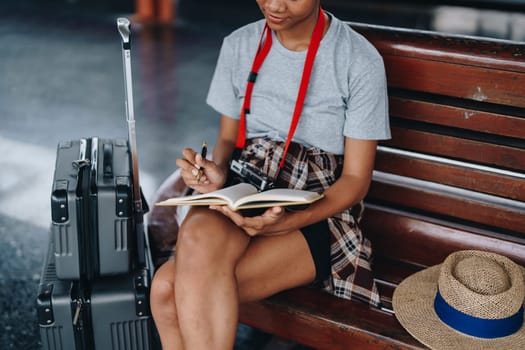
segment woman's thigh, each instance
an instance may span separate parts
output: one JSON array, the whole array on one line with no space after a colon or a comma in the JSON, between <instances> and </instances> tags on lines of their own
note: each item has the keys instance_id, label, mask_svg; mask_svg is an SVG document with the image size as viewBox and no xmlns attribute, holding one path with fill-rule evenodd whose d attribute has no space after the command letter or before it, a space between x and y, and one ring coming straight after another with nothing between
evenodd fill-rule
<instances>
[{"instance_id":1,"label":"woman's thigh","mask_svg":"<svg viewBox=\"0 0 525 350\"><path fill-rule=\"evenodd\" d=\"M236 276L238 284L240 301L242 302L262 299L281 291L313 282L316 275L316 268L308 245L303 235L299 230L288 234L269 236L262 236L254 237L250 242L247 249L238 262L236 269Z\"/></svg>"},{"instance_id":2,"label":"woman's thigh","mask_svg":"<svg viewBox=\"0 0 525 350\"><path fill-rule=\"evenodd\" d=\"M259 236L251 238L227 218L216 212L202 208L195 208L199 210L192 210L181 227L175 255L175 261L181 262L188 259L201 262L208 259L208 267L214 267L209 264L210 260L215 261L217 266L223 263L231 264L235 271L238 287L240 300L245 301L262 299L283 290L313 282L316 275L316 268L307 242L303 234L298 230L287 234L270 236ZM171 261L164 267L161 279L175 281L175 262ZM178 268L191 267L183 263ZM201 254L208 255L205 260Z\"/></svg>"}]
</instances>

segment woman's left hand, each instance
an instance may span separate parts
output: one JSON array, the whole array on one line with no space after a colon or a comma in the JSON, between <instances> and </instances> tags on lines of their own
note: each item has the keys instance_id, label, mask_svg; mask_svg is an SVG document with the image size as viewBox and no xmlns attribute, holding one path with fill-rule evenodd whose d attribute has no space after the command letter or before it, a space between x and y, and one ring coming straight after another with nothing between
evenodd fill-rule
<instances>
[{"instance_id":1,"label":"woman's left hand","mask_svg":"<svg viewBox=\"0 0 525 350\"><path fill-rule=\"evenodd\" d=\"M272 207L266 210L262 215L250 217L243 216L239 212L231 210L228 206L210 206L210 209L218 211L229 218L238 226L244 230L249 236L264 235L276 235L286 233L277 229L277 224L282 221L282 220L285 215L285 211L283 207Z\"/></svg>"}]
</instances>

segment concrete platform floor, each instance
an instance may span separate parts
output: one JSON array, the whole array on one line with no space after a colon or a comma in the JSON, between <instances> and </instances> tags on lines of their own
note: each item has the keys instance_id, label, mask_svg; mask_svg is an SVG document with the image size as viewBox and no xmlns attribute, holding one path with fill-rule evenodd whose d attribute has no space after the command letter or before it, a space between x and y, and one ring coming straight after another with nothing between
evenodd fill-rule
<instances>
[{"instance_id":1,"label":"concrete platform floor","mask_svg":"<svg viewBox=\"0 0 525 350\"><path fill-rule=\"evenodd\" d=\"M127 138L125 116L121 48L115 22L118 16L132 16L133 0L112 1L110 6L105 1L21 0L0 2L0 249L0 350L32 350L40 348L34 305L50 219L50 190L58 141L92 136ZM197 147L205 140L213 147L218 121L217 115L204 102L222 37L237 26L260 17L255 2L229 0L227 7L223 2L182 0L178 5L176 22L169 27L132 26L132 62L134 81L135 111L142 187L147 198L151 198L156 188L175 168L175 161L184 146ZM430 29L431 19L428 10L401 7L391 16L384 16L384 12L352 8L341 15L343 19ZM275 349L292 348L292 344L243 328L236 349Z\"/></svg>"}]
</instances>

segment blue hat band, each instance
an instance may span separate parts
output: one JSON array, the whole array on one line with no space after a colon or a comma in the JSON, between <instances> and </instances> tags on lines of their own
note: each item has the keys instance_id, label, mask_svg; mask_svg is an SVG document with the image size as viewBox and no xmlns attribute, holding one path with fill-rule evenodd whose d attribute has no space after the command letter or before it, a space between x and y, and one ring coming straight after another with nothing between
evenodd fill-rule
<instances>
[{"instance_id":1,"label":"blue hat band","mask_svg":"<svg viewBox=\"0 0 525 350\"><path fill-rule=\"evenodd\" d=\"M434 309L439 318L446 324L452 328L462 333L476 337L488 339L504 337L512 334L519 330L523 323L523 317L524 311L523 306L513 315L509 317L501 319L487 319L475 317L462 312L456 309L446 302L438 290L434 302Z\"/></svg>"}]
</instances>

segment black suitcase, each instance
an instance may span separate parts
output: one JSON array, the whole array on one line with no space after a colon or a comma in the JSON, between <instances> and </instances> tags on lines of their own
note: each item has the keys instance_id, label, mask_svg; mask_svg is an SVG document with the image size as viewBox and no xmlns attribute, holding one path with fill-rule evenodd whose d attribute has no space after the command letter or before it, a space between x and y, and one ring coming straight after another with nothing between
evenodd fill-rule
<instances>
[{"instance_id":1,"label":"black suitcase","mask_svg":"<svg viewBox=\"0 0 525 350\"><path fill-rule=\"evenodd\" d=\"M61 279L80 279L82 275L88 279L130 273L134 238L130 236L132 232L132 197L131 193L132 183L130 166L131 162L128 144L125 140L102 139L94 137L85 139L62 142L58 145L51 200L52 223L51 227L55 243L54 249L57 277Z\"/></svg>"},{"instance_id":2,"label":"black suitcase","mask_svg":"<svg viewBox=\"0 0 525 350\"><path fill-rule=\"evenodd\" d=\"M131 91L131 71L129 45L130 24L127 19L119 18L117 22L119 32L123 40L123 53L129 133L129 140L104 139L95 137L59 143L51 198L52 220L48 251L44 261L36 306L43 350L149 350L157 346L153 334L153 324L149 307L150 259L144 229L144 214L148 209L139 186L138 162L136 151L136 138Z\"/></svg>"},{"instance_id":3,"label":"black suitcase","mask_svg":"<svg viewBox=\"0 0 525 350\"><path fill-rule=\"evenodd\" d=\"M121 350L129 349L142 350L149 350L153 348L153 327L148 305L149 283L148 270L139 268L132 273L105 278L90 282L82 280L61 280L57 278L54 252L54 236L50 236L49 249L45 259L40 282L37 300L37 311L41 342L43 350Z\"/></svg>"}]
</instances>

